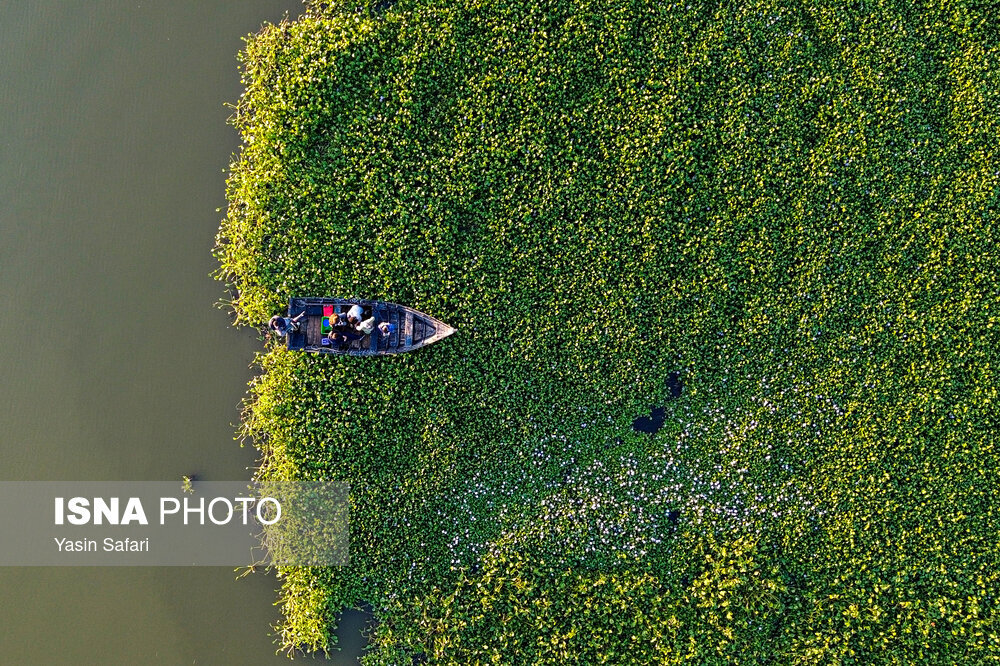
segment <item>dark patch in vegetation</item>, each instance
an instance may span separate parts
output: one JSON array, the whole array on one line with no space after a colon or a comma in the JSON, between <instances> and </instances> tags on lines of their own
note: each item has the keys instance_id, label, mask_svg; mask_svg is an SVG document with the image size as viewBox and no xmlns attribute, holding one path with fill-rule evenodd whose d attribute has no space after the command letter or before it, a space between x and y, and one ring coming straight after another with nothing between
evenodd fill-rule
<instances>
[{"instance_id":1,"label":"dark patch in vegetation","mask_svg":"<svg viewBox=\"0 0 1000 666\"><path fill-rule=\"evenodd\" d=\"M656 407L651 410L650 416L643 416L638 418L633 421L632 428L636 431L651 434L655 434L663 427L665 420L665 407Z\"/></svg>"},{"instance_id":2,"label":"dark patch in vegetation","mask_svg":"<svg viewBox=\"0 0 1000 666\"><path fill-rule=\"evenodd\" d=\"M682 384L680 378L680 373L674 372L667 377L667 387L670 395L670 399L675 399L680 397L682 393Z\"/></svg>"},{"instance_id":3,"label":"dark patch in vegetation","mask_svg":"<svg viewBox=\"0 0 1000 666\"><path fill-rule=\"evenodd\" d=\"M644 416L636 418L633 422L632 427L635 431L650 434L655 434L662 428L665 422L665 407L653 407L649 417ZM667 377L667 386L669 393L668 401L678 398L682 392L682 386L679 373L673 372Z\"/></svg>"},{"instance_id":4,"label":"dark patch in vegetation","mask_svg":"<svg viewBox=\"0 0 1000 666\"><path fill-rule=\"evenodd\" d=\"M396 4L396 0L379 0L373 3L371 7L372 16L377 16L387 11Z\"/></svg>"}]
</instances>

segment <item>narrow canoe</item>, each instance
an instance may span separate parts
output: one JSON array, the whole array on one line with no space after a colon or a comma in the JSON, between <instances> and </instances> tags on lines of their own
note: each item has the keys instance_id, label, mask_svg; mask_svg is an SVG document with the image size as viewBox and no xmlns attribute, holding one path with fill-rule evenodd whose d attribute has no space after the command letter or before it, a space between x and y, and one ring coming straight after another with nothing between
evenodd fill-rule
<instances>
[{"instance_id":1,"label":"narrow canoe","mask_svg":"<svg viewBox=\"0 0 1000 666\"><path fill-rule=\"evenodd\" d=\"M288 316L294 317L305 311L306 317L301 321L300 330L287 336L287 346L289 350L319 353L364 356L387 355L407 352L420 348L449 336L456 330L437 319L408 307L381 301L357 299L325 298L291 298L289 304ZM361 306L364 312L364 318L375 316L378 323L387 322L395 324L395 331L388 336L382 336L378 330L350 343L345 349L334 349L321 343L325 336L324 321L331 312L337 314L345 313L355 305Z\"/></svg>"}]
</instances>

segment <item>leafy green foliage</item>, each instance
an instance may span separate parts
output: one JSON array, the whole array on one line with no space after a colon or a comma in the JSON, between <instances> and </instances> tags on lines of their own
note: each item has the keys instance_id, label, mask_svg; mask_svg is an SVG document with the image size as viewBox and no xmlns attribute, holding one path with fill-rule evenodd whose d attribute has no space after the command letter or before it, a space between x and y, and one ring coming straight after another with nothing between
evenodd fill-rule
<instances>
[{"instance_id":1,"label":"leafy green foliage","mask_svg":"<svg viewBox=\"0 0 1000 666\"><path fill-rule=\"evenodd\" d=\"M732 664L769 656L768 632L760 630L775 623L783 589L780 582L757 568L752 543L742 540L728 548L680 540L691 548L689 560L699 565L687 585L664 581L650 574L627 571L616 574L577 572L516 554L486 557L483 571L471 577L463 572L455 588L447 593L435 587L426 597L391 606L391 621L380 624L376 643L381 649L370 656L371 663L399 663L398 645L406 645L437 662L469 664L510 662L599 664L725 661Z\"/></svg>"},{"instance_id":2,"label":"leafy green foliage","mask_svg":"<svg viewBox=\"0 0 1000 666\"><path fill-rule=\"evenodd\" d=\"M402 0L384 12L362 4L315 6L305 18L261 31L243 53L245 92L233 115L245 143L228 180L229 210L219 232L220 277L235 285L237 321L256 325L284 308L290 295L364 296L405 303L444 319L460 332L425 351L392 359L316 358L269 346L250 390L242 432L262 449L261 477L339 479L352 483L352 565L337 570L284 570L285 648L328 649L334 612L370 600L382 619L371 663L405 663L417 653L444 663L573 662L968 663L998 659L997 447L998 247L998 37L988 5L873 2L799 4L761 0L741 5L481 0ZM667 404L667 427L652 437L631 432L631 419L667 399L666 377L682 374L685 396Z\"/></svg>"}]
</instances>

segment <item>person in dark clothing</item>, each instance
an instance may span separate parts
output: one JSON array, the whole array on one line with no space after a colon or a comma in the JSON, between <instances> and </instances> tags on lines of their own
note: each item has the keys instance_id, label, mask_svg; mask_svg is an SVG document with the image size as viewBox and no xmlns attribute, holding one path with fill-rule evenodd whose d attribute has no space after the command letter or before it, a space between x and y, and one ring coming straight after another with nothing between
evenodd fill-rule
<instances>
[{"instance_id":1,"label":"person in dark clothing","mask_svg":"<svg viewBox=\"0 0 1000 666\"><path fill-rule=\"evenodd\" d=\"M334 331L330 333L328 339L331 347L335 350L346 350L352 342L364 336L354 331L347 330L349 331L342 332Z\"/></svg>"},{"instance_id":2,"label":"person in dark clothing","mask_svg":"<svg viewBox=\"0 0 1000 666\"><path fill-rule=\"evenodd\" d=\"M273 316L268 325L269 330L280 337L284 337L290 333L297 332L300 328L300 322L306 315L305 310L297 316L293 318L285 317L279 315Z\"/></svg>"},{"instance_id":3,"label":"person in dark clothing","mask_svg":"<svg viewBox=\"0 0 1000 666\"><path fill-rule=\"evenodd\" d=\"M345 314L341 313L333 313L328 316L329 325L331 329L338 331L349 326Z\"/></svg>"}]
</instances>

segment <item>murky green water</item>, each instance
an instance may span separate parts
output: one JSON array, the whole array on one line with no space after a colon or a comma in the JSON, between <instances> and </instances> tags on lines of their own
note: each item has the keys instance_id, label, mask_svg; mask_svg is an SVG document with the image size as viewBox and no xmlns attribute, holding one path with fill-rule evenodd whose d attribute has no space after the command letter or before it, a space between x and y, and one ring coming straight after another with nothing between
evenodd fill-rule
<instances>
[{"instance_id":1,"label":"murky green water","mask_svg":"<svg viewBox=\"0 0 1000 666\"><path fill-rule=\"evenodd\" d=\"M208 275L215 268L210 250L224 201L224 169L238 142L222 102L236 100L241 90L235 57L243 35L302 7L292 0L93 2L64 1L0 2L0 296L5 306L0 314L0 480L179 480L184 473L218 481L247 478L255 456L232 441L232 434L256 342L254 335L229 329L226 314L212 307L223 291ZM0 569L0 662L24 664L73 663L288 663L274 652L269 626L278 620L272 576L256 575L237 581L231 569L211 568L88 569ZM354 632L341 641L357 650L361 639ZM336 663L357 663L345 652Z\"/></svg>"}]
</instances>

